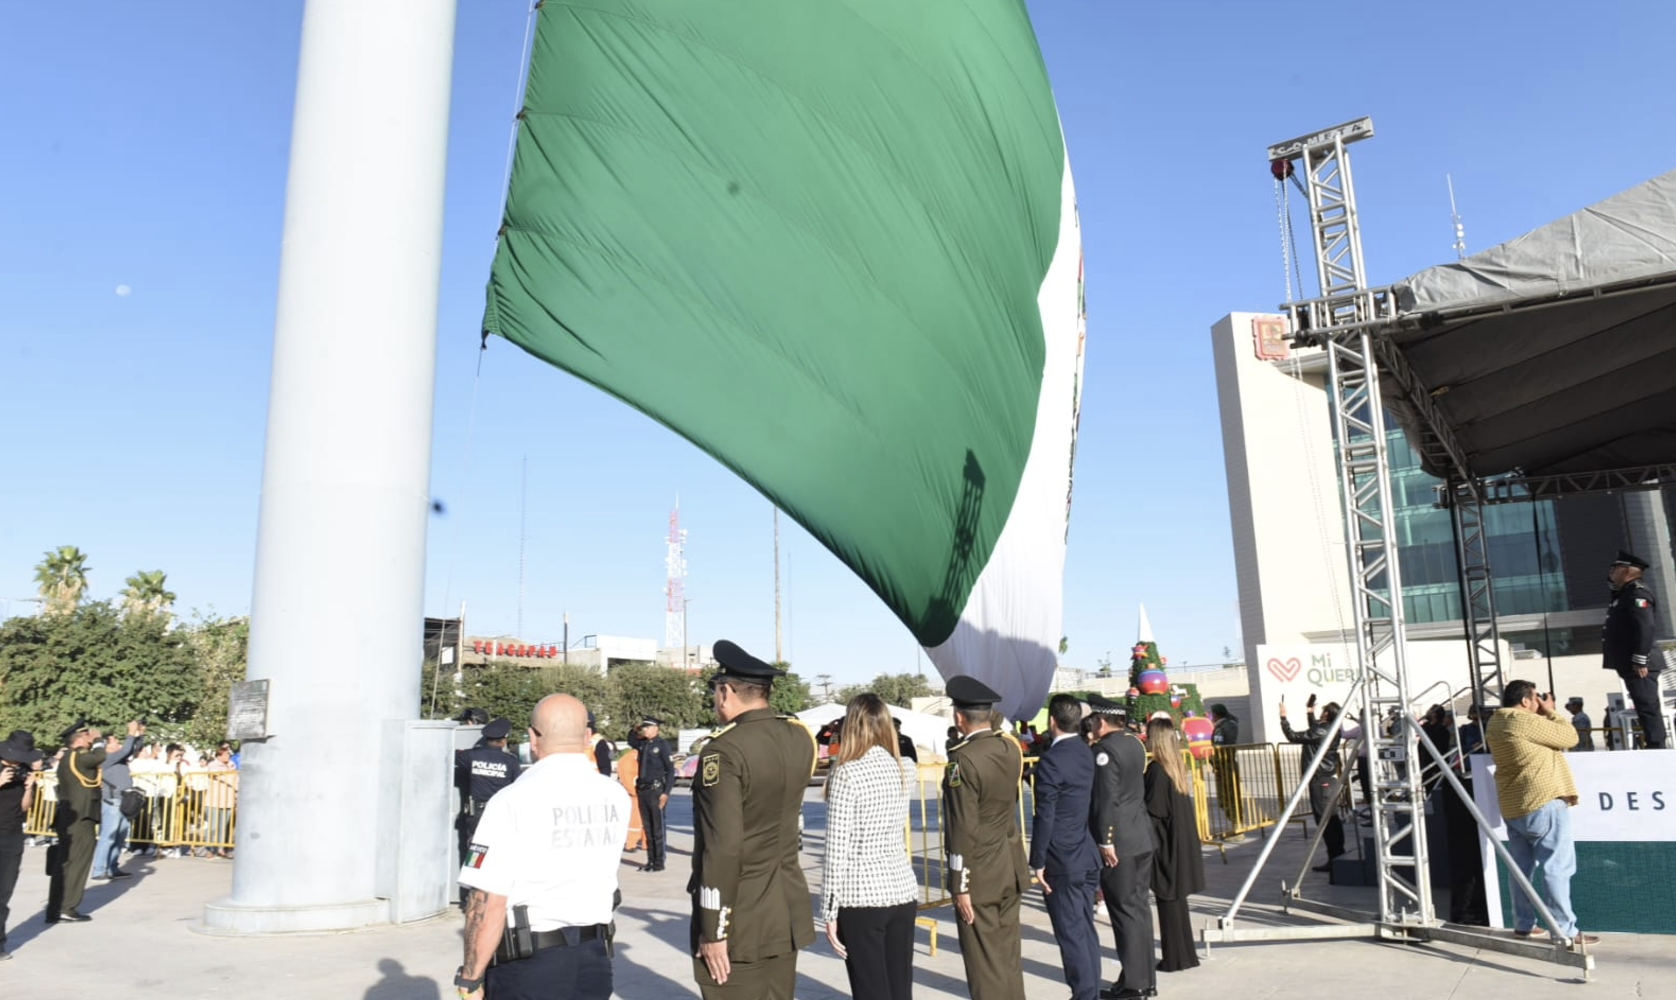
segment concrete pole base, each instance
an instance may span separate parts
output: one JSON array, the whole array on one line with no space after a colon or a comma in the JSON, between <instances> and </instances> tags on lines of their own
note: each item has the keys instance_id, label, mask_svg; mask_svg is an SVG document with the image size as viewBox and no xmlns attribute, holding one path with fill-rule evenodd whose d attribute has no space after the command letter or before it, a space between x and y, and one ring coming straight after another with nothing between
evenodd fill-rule
<instances>
[{"instance_id":1,"label":"concrete pole base","mask_svg":"<svg viewBox=\"0 0 1676 1000\"><path fill-rule=\"evenodd\" d=\"M375 898L358 901L315 905L277 906L254 906L237 904L229 897L207 903L204 908L203 923L193 929L206 934L233 935L343 932L390 924L390 904L388 900Z\"/></svg>"}]
</instances>

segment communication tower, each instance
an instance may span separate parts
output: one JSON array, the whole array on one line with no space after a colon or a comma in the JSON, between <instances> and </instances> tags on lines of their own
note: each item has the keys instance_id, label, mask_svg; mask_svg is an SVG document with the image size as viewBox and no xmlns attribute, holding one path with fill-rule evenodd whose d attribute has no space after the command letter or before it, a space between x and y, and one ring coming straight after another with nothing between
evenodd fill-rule
<instances>
[{"instance_id":1,"label":"communication tower","mask_svg":"<svg viewBox=\"0 0 1676 1000\"><path fill-rule=\"evenodd\" d=\"M684 557L684 546L686 531L679 526L679 501L677 496L676 504L669 514L666 554L666 618L664 644L667 649L685 645L684 612L685 603L684 582L688 567ZM683 647L683 663L685 659L685 651Z\"/></svg>"}]
</instances>

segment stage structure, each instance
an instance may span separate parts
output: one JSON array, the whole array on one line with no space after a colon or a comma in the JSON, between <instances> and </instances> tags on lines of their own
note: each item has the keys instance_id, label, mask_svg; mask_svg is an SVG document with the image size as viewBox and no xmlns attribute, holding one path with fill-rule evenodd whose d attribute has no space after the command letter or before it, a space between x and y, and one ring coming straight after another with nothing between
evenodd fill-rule
<instances>
[{"instance_id":1,"label":"stage structure","mask_svg":"<svg viewBox=\"0 0 1676 1000\"><path fill-rule=\"evenodd\" d=\"M1437 749L1413 721L1404 660L1405 630L1385 430L1387 408L1407 432L1427 471L1445 480L1440 502L1452 510L1463 612L1469 643L1470 692L1477 703L1499 704L1503 684L1484 508L1489 504L1626 489L1654 489L1676 476L1676 455L1670 451L1676 415L1676 350L1668 333L1676 317L1676 225L1650 234L1635 219L1670 217L1676 194L1676 171L1483 254L1424 271L1395 286L1367 287L1347 144L1373 136L1372 120L1364 118L1269 147L1268 158L1278 186L1290 182L1308 197L1320 296L1285 304L1293 346L1325 350L1353 590L1359 683L1280 817L1287 823L1346 717L1359 708L1374 770L1374 836L1380 912L1368 914L1305 899L1298 889L1309 860L1283 895L1283 906L1351 921L1341 926L1237 929L1234 921L1276 843L1272 837L1226 914L1204 933L1204 942L1366 936L1413 941L1444 940L1591 970L1594 958L1584 950L1501 938L1438 920L1431 897L1421 766L1400 767L1415 746L1422 747L1483 829L1490 828ZM1552 932L1553 918L1493 835L1488 839ZM1639 377L1603 400L1600 379L1623 365L1637 365ZM1396 709L1400 724L1388 738L1377 724L1385 709ZM1651 417L1640 421L1615 419L1634 406ZM1343 776L1328 794L1337 803Z\"/></svg>"}]
</instances>

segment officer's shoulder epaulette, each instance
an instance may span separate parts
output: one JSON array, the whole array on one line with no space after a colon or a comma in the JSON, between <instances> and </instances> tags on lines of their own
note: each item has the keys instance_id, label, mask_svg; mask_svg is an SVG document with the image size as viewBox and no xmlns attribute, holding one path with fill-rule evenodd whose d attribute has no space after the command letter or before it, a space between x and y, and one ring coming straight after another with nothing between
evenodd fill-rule
<instances>
[{"instance_id":1,"label":"officer's shoulder epaulette","mask_svg":"<svg viewBox=\"0 0 1676 1000\"><path fill-rule=\"evenodd\" d=\"M727 733L736 727L737 722L731 722L712 731L705 738L706 741L713 741Z\"/></svg>"}]
</instances>

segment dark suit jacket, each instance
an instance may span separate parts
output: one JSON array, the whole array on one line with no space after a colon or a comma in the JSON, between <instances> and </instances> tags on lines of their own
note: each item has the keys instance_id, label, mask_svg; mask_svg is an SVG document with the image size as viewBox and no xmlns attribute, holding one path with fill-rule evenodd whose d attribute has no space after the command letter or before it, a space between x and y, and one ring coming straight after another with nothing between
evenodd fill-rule
<instances>
[{"instance_id":1,"label":"dark suit jacket","mask_svg":"<svg viewBox=\"0 0 1676 1000\"><path fill-rule=\"evenodd\" d=\"M1094 784L1094 758L1081 738L1074 736L1056 742L1044 752L1035 766L1034 794L1035 808L1029 862L1032 869L1044 869L1047 876L1094 871L1100 867L1098 853L1087 823Z\"/></svg>"},{"instance_id":2,"label":"dark suit jacket","mask_svg":"<svg viewBox=\"0 0 1676 1000\"><path fill-rule=\"evenodd\" d=\"M1096 779L1091 817L1094 839L1098 845L1114 847L1120 860L1152 852L1154 847L1150 818L1146 810L1144 795L1145 747L1139 739L1126 731L1107 734L1094 748Z\"/></svg>"}]
</instances>

